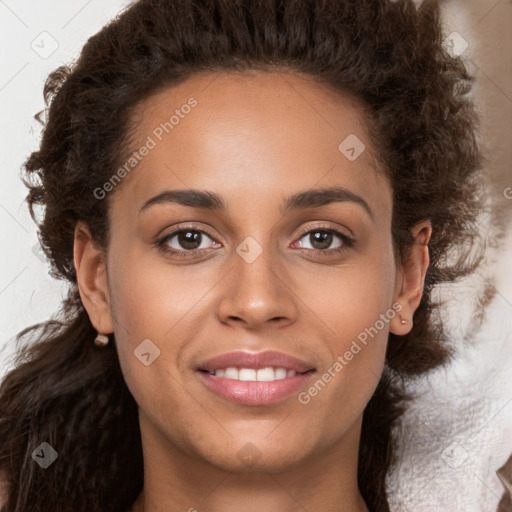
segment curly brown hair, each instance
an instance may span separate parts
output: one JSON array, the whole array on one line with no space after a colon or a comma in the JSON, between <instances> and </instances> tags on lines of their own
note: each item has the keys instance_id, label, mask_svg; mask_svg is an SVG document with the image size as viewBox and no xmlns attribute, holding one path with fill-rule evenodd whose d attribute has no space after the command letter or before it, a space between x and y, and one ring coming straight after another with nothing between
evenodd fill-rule
<instances>
[{"instance_id":1,"label":"curly brown hair","mask_svg":"<svg viewBox=\"0 0 512 512\"><path fill-rule=\"evenodd\" d=\"M11 491L2 512L125 511L131 506L143 488L143 463L137 406L124 381L114 343L99 351L92 342L96 333L80 300L73 260L74 229L79 219L86 223L99 246L106 249L109 237L108 202L96 198L92 191L107 181L129 151L134 107L157 90L181 82L199 72L259 70L272 71L276 66L305 74L358 98L366 108L371 136L394 193L392 236L398 259L404 259L412 242L410 227L423 220L431 221L430 260L421 303L414 315L414 328L405 336L390 334L383 376L364 412L357 477L361 493L372 512L387 512L386 475L394 460L396 442L392 431L409 398L403 383L446 362L452 352L436 315L431 289L440 283L453 281L474 271L482 255L473 251L478 238L477 215L482 205L479 176L483 158L478 139L478 118L469 93L474 79L460 58L453 58L444 48L439 3L427 0L417 7L412 0L173 0L141 0L134 3L87 41L77 61L70 67L60 67L49 75L44 88L47 116L40 146L25 162L30 214L38 225L41 244L51 263L51 276L69 281L69 293L53 320L28 327L18 334L17 343L29 338L31 342L20 346L15 367L5 376L0 389L0 467L8 476ZM30 453L44 440L67 458L43 472L35 465ZM39 224L33 207L43 206L44 216Z\"/></svg>"}]
</instances>

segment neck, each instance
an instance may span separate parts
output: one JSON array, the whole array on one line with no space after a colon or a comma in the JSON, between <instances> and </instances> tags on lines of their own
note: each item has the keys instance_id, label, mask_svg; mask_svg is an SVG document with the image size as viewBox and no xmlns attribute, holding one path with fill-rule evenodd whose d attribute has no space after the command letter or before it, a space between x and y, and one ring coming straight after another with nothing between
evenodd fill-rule
<instances>
[{"instance_id":1,"label":"neck","mask_svg":"<svg viewBox=\"0 0 512 512\"><path fill-rule=\"evenodd\" d=\"M357 486L357 461L360 427L360 421L334 446L330 446L323 452L307 458L299 465L287 470L237 473L223 470L173 447L154 430L150 435L142 436L144 459L144 488L130 512L196 512L203 509L212 512L259 512L263 510L279 510L283 512L295 512L299 510L322 510L328 512L369 512ZM141 432L149 433L151 428L140 413Z\"/></svg>"}]
</instances>

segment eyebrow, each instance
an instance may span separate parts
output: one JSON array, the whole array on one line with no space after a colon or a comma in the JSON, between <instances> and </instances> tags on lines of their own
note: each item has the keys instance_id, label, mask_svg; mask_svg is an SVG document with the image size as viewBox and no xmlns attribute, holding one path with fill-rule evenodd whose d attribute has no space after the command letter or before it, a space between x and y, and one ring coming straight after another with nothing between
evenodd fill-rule
<instances>
[{"instance_id":1,"label":"eyebrow","mask_svg":"<svg viewBox=\"0 0 512 512\"><path fill-rule=\"evenodd\" d=\"M330 188L312 189L296 193L287 198L280 210L282 215L294 210L317 207L336 202L349 202L354 203L362 207L368 214L373 221L374 217L373 213L367 202L360 196L342 187L328 187ZM225 211L227 207L221 196L213 192L194 189L166 190L147 200L142 206L139 212L139 215L153 205L165 203L175 203L191 207L208 209L214 211Z\"/></svg>"}]
</instances>

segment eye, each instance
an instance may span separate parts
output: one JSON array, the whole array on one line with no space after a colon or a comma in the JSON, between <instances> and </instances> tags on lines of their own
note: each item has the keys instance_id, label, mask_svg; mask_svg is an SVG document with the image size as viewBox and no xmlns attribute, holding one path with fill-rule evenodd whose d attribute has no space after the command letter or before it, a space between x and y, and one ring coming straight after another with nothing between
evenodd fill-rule
<instances>
[{"instance_id":1,"label":"eye","mask_svg":"<svg viewBox=\"0 0 512 512\"><path fill-rule=\"evenodd\" d=\"M179 226L176 230L162 237L155 242L155 246L167 255L180 258L192 258L196 256L203 255L209 249L223 246L205 231L194 226ZM304 249L309 253L328 255L341 253L354 246L355 241L348 235L337 228L332 226L327 227L322 226L303 232L299 239L294 245L298 245L298 249Z\"/></svg>"},{"instance_id":2,"label":"eye","mask_svg":"<svg viewBox=\"0 0 512 512\"><path fill-rule=\"evenodd\" d=\"M216 248L222 246L211 237L206 231L191 227L181 227L171 233L164 236L156 241L155 245L165 253L175 256L182 257L189 257L197 255L200 252L204 252L204 249L212 248L212 241Z\"/></svg>"},{"instance_id":3,"label":"eye","mask_svg":"<svg viewBox=\"0 0 512 512\"><path fill-rule=\"evenodd\" d=\"M354 240L338 229L331 227L316 227L318 228L311 229L302 234L298 242L300 248L304 248L317 253L330 253L334 252L339 253L346 250L354 245Z\"/></svg>"}]
</instances>

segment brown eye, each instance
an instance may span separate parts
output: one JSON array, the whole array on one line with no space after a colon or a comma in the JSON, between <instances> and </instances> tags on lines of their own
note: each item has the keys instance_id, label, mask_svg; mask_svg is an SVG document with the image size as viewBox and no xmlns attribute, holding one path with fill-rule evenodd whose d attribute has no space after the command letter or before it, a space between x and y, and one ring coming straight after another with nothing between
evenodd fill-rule
<instances>
[{"instance_id":1,"label":"brown eye","mask_svg":"<svg viewBox=\"0 0 512 512\"><path fill-rule=\"evenodd\" d=\"M219 243L203 229L190 226L179 226L176 230L164 236L155 242L156 247L168 255L174 257L185 258L189 258L206 254L208 249L217 248L223 245Z\"/></svg>"},{"instance_id":2,"label":"brown eye","mask_svg":"<svg viewBox=\"0 0 512 512\"><path fill-rule=\"evenodd\" d=\"M180 245L180 248L192 250L194 249L198 249L201 243L202 239L202 233L197 231L188 230L186 231L181 231L176 235L178 244Z\"/></svg>"},{"instance_id":3,"label":"brown eye","mask_svg":"<svg viewBox=\"0 0 512 512\"><path fill-rule=\"evenodd\" d=\"M325 229L316 229L308 232L301 237L300 247L304 248L324 251L330 249L337 249L346 243L347 237L340 233ZM340 241L333 247L330 246L338 239ZM306 242L301 241L305 238ZM308 248L307 244L311 244Z\"/></svg>"},{"instance_id":4,"label":"brown eye","mask_svg":"<svg viewBox=\"0 0 512 512\"><path fill-rule=\"evenodd\" d=\"M181 229L163 237L160 241L160 245L166 245L170 250L183 251L192 251L209 248L212 242L208 243L209 235L202 231L193 229Z\"/></svg>"},{"instance_id":5,"label":"brown eye","mask_svg":"<svg viewBox=\"0 0 512 512\"><path fill-rule=\"evenodd\" d=\"M318 249L328 249L332 243L333 239L333 234L329 232L325 231L316 231L309 234L309 241L313 247L313 248Z\"/></svg>"}]
</instances>

